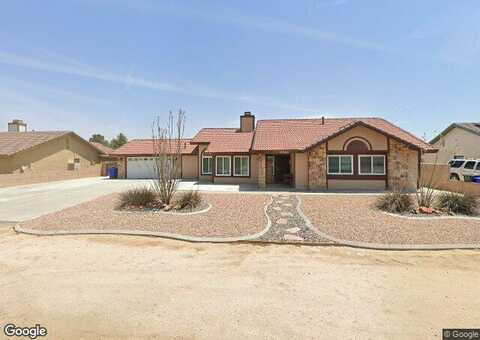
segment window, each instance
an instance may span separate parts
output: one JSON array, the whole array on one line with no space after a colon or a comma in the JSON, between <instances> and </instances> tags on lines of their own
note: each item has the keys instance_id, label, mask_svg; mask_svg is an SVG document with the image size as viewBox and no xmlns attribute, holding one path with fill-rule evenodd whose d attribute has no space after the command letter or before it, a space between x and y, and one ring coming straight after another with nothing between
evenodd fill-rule
<instances>
[{"instance_id":1,"label":"window","mask_svg":"<svg viewBox=\"0 0 480 340\"><path fill-rule=\"evenodd\" d=\"M216 159L216 176L230 176L231 172L231 166L230 161L231 163L231 157L229 156L217 156Z\"/></svg>"},{"instance_id":2,"label":"window","mask_svg":"<svg viewBox=\"0 0 480 340\"><path fill-rule=\"evenodd\" d=\"M464 167L464 169L473 169L474 167L476 162L474 161L470 161L466 162L466 163Z\"/></svg>"},{"instance_id":3,"label":"window","mask_svg":"<svg viewBox=\"0 0 480 340\"><path fill-rule=\"evenodd\" d=\"M454 161L453 163L452 161L451 168L459 168L466 162L464 161Z\"/></svg>"},{"instance_id":4,"label":"window","mask_svg":"<svg viewBox=\"0 0 480 340\"><path fill-rule=\"evenodd\" d=\"M478 162L476 168L477 171L480 171L480 162Z\"/></svg>"},{"instance_id":5,"label":"window","mask_svg":"<svg viewBox=\"0 0 480 340\"><path fill-rule=\"evenodd\" d=\"M203 156L202 154L202 175L211 175L212 173L212 156Z\"/></svg>"},{"instance_id":6,"label":"window","mask_svg":"<svg viewBox=\"0 0 480 340\"><path fill-rule=\"evenodd\" d=\"M353 174L353 155L329 155L328 158L328 174L341 175L349 175Z\"/></svg>"},{"instance_id":7,"label":"window","mask_svg":"<svg viewBox=\"0 0 480 340\"><path fill-rule=\"evenodd\" d=\"M249 156L234 156L234 170L233 172L234 176L249 176Z\"/></svg>"},{"instance_id":8,"label":"window","mask_svg":"<svg viewBox=\"0 0 480 340\"><path fill-rule=\"evenodd\" d=\"M386 175L385 162L385 155L359 155L359 175Z\"/></svg>"}]
</instances>

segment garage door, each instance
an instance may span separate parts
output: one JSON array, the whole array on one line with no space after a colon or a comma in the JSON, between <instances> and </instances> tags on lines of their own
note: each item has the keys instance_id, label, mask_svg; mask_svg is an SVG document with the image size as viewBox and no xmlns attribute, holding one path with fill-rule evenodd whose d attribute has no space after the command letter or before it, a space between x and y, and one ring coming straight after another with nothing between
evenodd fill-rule
<instances>
[{"instance_id":1,"label":"garage door","mask_svg":"<svg viewBox=\"0 0 480 340\"><path fill-rule=\"evenodd\" d=\"M155 161L153 157L127 157L127 178L132 179L151 179L155 177Z\"/></svg>"}]
</instances>

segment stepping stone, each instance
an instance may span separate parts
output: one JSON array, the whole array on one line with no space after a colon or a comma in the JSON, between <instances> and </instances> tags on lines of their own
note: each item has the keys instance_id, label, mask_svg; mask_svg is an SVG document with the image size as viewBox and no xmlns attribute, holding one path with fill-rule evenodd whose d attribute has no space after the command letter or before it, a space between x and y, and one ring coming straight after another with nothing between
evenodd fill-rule
<instances>
[{"instance_id":1,"label":"stepping stone","mask_svg":"<svg viewBox=\"0 0 480 340\"><path fill-rule=\"evenodd\" d=\"M283 236L284 240L289 241L301 241L305 240L301 237L296 235L287 234Z\"/></svg>"},{"instance_id":2,"label":"stepping stone","mask_svg":"<svg viewBox=\"0 0 480 340\"><path fill-rule=\"evenodd\" d=\"M276 221L277 224L286 225L288 222L288 220L283 218L281 218Z\"/></svg>"},{"instance_id":3,"label":"stepping stone","mask_svg":"<svg viewBox=\"0 0 480 340\"><path fill-rule=\"evenodd\" d=\"M302 229L298 227L291 227L293 228L289 228L285 230L286 232L294 234L295 233L296 233Z\"/></svg>"},{"instance_id":4,"label":"stepping stone","mask_svg":"<svg viewBox=\"0 0 480 340\"><path fill-rule=\"evenodd\" d=\"M293 216L293 214L289 212L281 212L281 214L282 216L291 217Z\"/></svg>"},{"instance_id":5,"label":"stepping stone","mask_svg":"<svg viewBox=\"0 0 480 340\"><path fill-rule=\"evenodd\" d=\"M280 207L273 207L274 210L280 211L283 209Z\"/></svg>"}]
</instances>

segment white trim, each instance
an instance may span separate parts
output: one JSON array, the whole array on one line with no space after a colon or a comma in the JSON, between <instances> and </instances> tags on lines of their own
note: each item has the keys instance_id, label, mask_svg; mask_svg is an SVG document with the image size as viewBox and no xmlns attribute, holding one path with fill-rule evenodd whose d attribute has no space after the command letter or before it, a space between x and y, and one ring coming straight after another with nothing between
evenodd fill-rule
<instances>
[{"instance_id":1,"label":"white trim","mask_svg":"<svg viewBox=\"0 0 480 340\"><path fill-rule=\"evenodd\" d=\"M385 155L380 155L370 154L372 155L364 154L359 154L358 157L358 174L368 176L368 175L373 176L382 176L386 175L386 159ZM371 162L371 172L369 173L362 173L361 170L361 166L360 161L361 157L370 157L371 159L370 164ZM373 173L373 158L375 157L382 157L383 159L383 173Z\"/></svg>"},{"instance_id":2,"label":"white trim","mask_svg":"<svg viewBox=\"0 0 480 340\"><path fill-rule=\"evenodd\" d=\"M203 155L202 153L201 162L201 175L212 175L213 171L213 156ZM204 172L203 169L204 171L203 164L203 160L205 159L210 159L210 172Z\"/></svg>"},{"instance_id":3,"label":"white trim","mask_svg":"<svg viewBox=\"0 0 480 340\"><path fill-rule=\"evenodd\" d=\"M232 157L228 155L217 155L219 156L215 156L215 176L220 177L227 177L231 176L232 161L231 159ZM229 159L229 163L228 174L219 174L218 172L217 163L217 159L220 158L227 158Z\"/></svg>"},{"instance_id":4,"label":"white trim","mask_svg":"<svg viewBox=\"0 0 480 340\"><path fill-rule=\"evenodd\" d=\"M250 176L250 156L248 155L234 155L233 158L233 176L236 177L246 177ZM235 160L237 158L241 158L239 159L246 158L247 160L247 174L236 174Z\"/></svg>"},{"instance_id":5,"label":"white trim","mask_svg":"<svg viewBox=\"0 0 480 340\"><path fill-rule=\"evenodd\" d=\"M343 155L337 154L339 155L328 155L327 158L327 174L330 175L353 175L354 172L353 155ZM339 171L341 171L341 162L340 157L349 157L351 161L351 172L349 173L344 173L340 172L336 173L332 172L329 171L329 165L331 156L332 157L338 157L339 159Z\"/></svg>"},{"instance_id":6,"label":"white trim","mask_svg":"<svg viewBox=\"0 0 480 340\"><path fill-rule=\"evenodd\" d=\"M368 150L371 150L369 142L366 139L358 137L353 137L355 138L350 139L345 145L343 150L346 151L349 145L354 141L360 141L366 145Z\"/></svg>"}]
</instances>

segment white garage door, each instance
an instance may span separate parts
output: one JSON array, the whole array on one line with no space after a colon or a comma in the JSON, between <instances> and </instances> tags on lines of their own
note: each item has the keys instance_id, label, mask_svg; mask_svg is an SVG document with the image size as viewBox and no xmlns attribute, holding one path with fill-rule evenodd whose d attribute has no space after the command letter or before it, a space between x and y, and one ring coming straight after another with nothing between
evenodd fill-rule
<instances>
[{"instance_id":1,"label":"white garage door","mask_svg":"<svg viewBox=\"0 0 480 340\"><path fill-rule=\"evenodd\" d=\"M151 179L155 177L155 162L154 158L150 157L128 157L127 162L127 178L132 179Z\"/></svg>"}]
</instances>

